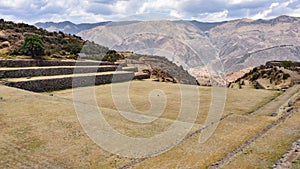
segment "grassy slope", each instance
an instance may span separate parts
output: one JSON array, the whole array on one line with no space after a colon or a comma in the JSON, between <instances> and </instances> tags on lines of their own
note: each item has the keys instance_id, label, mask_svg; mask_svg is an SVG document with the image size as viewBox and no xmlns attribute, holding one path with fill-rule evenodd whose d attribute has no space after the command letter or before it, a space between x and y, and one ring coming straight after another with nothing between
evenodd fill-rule
<instances>
[{"instance_id":1,"label":"grassy slope","mask_svg":"<svg viewBox=\"0 0 300 169\"><path fill-rule=\"evenodd\" d=\"M259 139L242 153L235 158L227 165L223 168L269 168L290 148L292 143L300 138L300 111L295 113L285 122L269 131L266 135Z\"/></svg>"},{"instance_id":2,"label":"grassy slope","mask_svg":"<svg viewBox=\"0 0 300 169\"><path fill-rule=\"evenodd\" d=\"M1 159L0 166L9 168L32 167L36 165L43 168L47 167L58 168L56 167L73 168L87 168L91 167L98 168L112 168L125 165L131 161L127 158L122 158L105 151L97 146L83 131L77 119L76 113L74 111L72 97L72 90L66 90L54 93L53 97L48 96L48 94L36 94L16 89L0 86L0 128L0 155ZM173 149L165 153L147 160L138 165L137 168L153 168L188 167L195 168L207 166L219 159L274 120L275 118L263 116L249 116L244 113L256 108L260 103L275 96L276 92L272 91L245 89L246 90L229 89L227 99L225 113L234 112L235 114L225 119L221 122L213 136L209 140L203 144L198 143L198 135L189 139ZM96 87L96 97L101 110L110 124L122 133L133 136L147 137L152 136L165 130L177 116L180 101L179 97L178 85L174 85L144 81L132 81L130 88L130 96L134 105L140 110L147 110L150 106L147 96L152 89L158 88L163 91L168 99L166 110L162 116L157 122L144 125L140 125L125 120L116 112L111 96L111 85L102 85ZM206 87L200 87L201 99L201 105L200 114L193 130L199 129L204 120L210 101L210 88ZM92 99L94 97L86 96L82 96Z\"/></svg>"}]
</instances>

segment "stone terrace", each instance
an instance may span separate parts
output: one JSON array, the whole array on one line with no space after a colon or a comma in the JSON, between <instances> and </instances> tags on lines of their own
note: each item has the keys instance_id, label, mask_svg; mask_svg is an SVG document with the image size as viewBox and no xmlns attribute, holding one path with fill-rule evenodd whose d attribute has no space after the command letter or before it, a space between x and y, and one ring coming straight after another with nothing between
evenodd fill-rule
<instances>
[{"instance_id":1,"label":"stone terrace","mask_svg":"<svg viewBox=\"0 0 300 169\"><path fill-rule=\"evenodd\" d=\"M4 85L18 88L36 92L43 92L66 89L74 87L79 87L104 84L115 82L119 82L132 80L137 76L140 80L140 73L137 73L137 68L133 67L127 67L126 63L120 62L113 63L109 62L89 61L61 61L39 60L0 60L0 79ZM149 78L149 76L144 75L143 78Z\"/></svg>"}]
</instances>

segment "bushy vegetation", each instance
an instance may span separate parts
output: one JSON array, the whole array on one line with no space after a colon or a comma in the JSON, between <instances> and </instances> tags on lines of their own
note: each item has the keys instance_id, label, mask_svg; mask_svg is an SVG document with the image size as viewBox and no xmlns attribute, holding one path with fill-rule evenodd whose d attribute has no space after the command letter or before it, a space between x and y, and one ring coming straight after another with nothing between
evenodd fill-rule
<instances>
[{"instance_id":1,"label":"bushy vegetation","mask_svg":"<svg viewBox=\"0 0 300 169\"><path fill-rule=\"evenodd\" d=\"M270 83L275 85L280 84L282 80L287 80L290 76L290 74L286 73L285 74L282 70L278 69L275 67L268 68L264 66L259 66L261 67L256 67L252 69L249 73L243 74L245 75L235 81L235 83L237 83L243 80L248 80L252 82L254 82L259 79L269 79Z\"/></svg>"},{"instance_id":2,"label":"bushy vegetation","mask_svg":"<svg viewBox=\"0 0 300 169\"><path fill-rule=\"evenodd\" d=\"M104 56L109 50L109 48L102 46L99 45L93 42L87 41L83 47L81 51L81 53L83 53L87 56L93 57L91 56L97 57L101 56L102 57L98 59L102 59Z\"/></svg>"},{"instance_id":3,"label":"bushy vegetation","mask_svg":"<svg viewBox=\"0 0 300 169\"><path fill-rule=\"evenodd\" d=\"M114 62L118 60L125 58L124 57L116 52L115 50L109 50L103 58L102 61L105 61Z\"/></svg>"},{"instance_id":4,"label":"bushy vegetation","mask_svg":"<svg viewBox=\"0 0 300 169\"><path fill-rule=\"evenodd\" d=\"M290 74L286 73L283 74L283 79L285 80L289 78L290 76Z\"/></svg>"},{"instance_id":5,"label":"bushy vegetation","mask_svg":"<svg viewBox=\"0 0 300 169\"><path fill-rule=\"evenodd\" d=\"M98 45L93 42L87 42L83 47L81 51L85 58L94 60L105 61L114 62L121 59L124 59L124 56L120 54L116 51L114 50L110 50L109 48Z\"/></svg>"},{"instance_id":6,"label":"bushy vegetation","mask_svg":"<svg viewBox=\"0 0 300 169\"><path fill-rule=\"evenodd\" d=\"M35 36L27 36L24 41L22 48L24 54L32 56L32 58L36 58L41 56L44 55L44 45L42 41L40 36L39 36L33 35Z\"/></svg>"},{"instance_id":7,"label":"bushy vegetation","mask_svg":"<svg viewBox=\"0 0 300 169\"><path fill-rule=\"evenodd\" d=\"M0 43L7 42L11 45L5 49L5 52L0 52L3 55L15 55L17 56L22 55L26 55L31 56L34 58L46 56L51 58L66 59L76 59L81 51L85 45L85 52L99 54L104 52L102 59L108 50L108 48L103 47L92 42L86 41L75 35L67 34L62 33L64 32L49 32L41 28L38 28L34 26L22 23L15 23L1 19L0 20L0 29L2 33L0 37ZM88 46L84 44L89 43Z\"/></svg>"}]
</instances>

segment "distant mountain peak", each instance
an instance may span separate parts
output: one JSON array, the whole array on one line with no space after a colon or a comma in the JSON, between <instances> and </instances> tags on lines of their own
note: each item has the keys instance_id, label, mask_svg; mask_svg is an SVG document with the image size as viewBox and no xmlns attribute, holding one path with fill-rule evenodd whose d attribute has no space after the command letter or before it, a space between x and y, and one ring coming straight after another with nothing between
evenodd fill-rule
<instances>
[{"instance_id":1,"label":"distant mountain peak","mask_svg":"<svg viewBox=\"0 0 300 169\"><path fill-rule=\"evenodd\" d=\"M47 30L52 32L56 31L57 32L59 31L70 34L76 34L81 31L94 28L94 27L106 25L107 24L111 22L109 21L105 22L93 23L86 23L76 24L72 22L68 21L65 21L61 22L39 22L34 25L40 28L43 28Z\"/></svg>"},{"instance_id":2,"label":"distant mountain peak","mask_svg":"<svg viewBox=\"0 0 300 169\"><path fill-rule=\"evenodd\" d=\"M272 19L273 21L278 22L289 22L290 23L295 21L300 20L300 18L296 17L286 16L288 15L284 15L280 16L276 18Z\"/></svg>"}]
</instances>

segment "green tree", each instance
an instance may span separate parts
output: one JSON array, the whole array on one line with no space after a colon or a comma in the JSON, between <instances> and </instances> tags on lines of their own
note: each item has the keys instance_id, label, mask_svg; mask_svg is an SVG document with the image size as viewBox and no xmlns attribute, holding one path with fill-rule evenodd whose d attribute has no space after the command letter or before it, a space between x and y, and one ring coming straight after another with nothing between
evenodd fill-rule
<instances>
[{"instance_id":1,"label":"green tree","mask_svg":"<svg viewBox=\"0 0 300 169\"><path fill-rule=\"evenodd\" d=\"M290 74L286 73L283 74L283 79L285 80L289 78L290 76Z\"/></svg>"},{"instance_id":2,"label":"green tree","mask_svg":"<svg viewBox=\"0 0 300 169\"><path fill-rule=\"evenodd\" d=\"M119 54L114 50L108 50L108 51L105 56L104 56L102 60L105 61L114 62L120 59L123 59L123 56Z\"/></svg>"},{"instance_id":3,"label":"green tree","mask_svg":"<svg viewBox=\"0 0 300 169\"><path fill-rule=\"evenodd\" d=\"M40 36L34 35L30 36L27 36L24 41L22 48L25 55L29 55L33 57L31 58L34 58L42 56L44 53L44 45Z\"/></svg>"},{"instance_id":4,"label":"green tree","mask_svg":"<svg viewBox=\"0 0 300 169\"><path fill-rule=\"evenodd\" d=\"M71 53L69 54L76 54L80 53L81 49L82 49L82 45L81 45L77 42L70 42L72 43L68 43L65 48L66 51L69 52Z\"/></svg>"}]
</instances>

